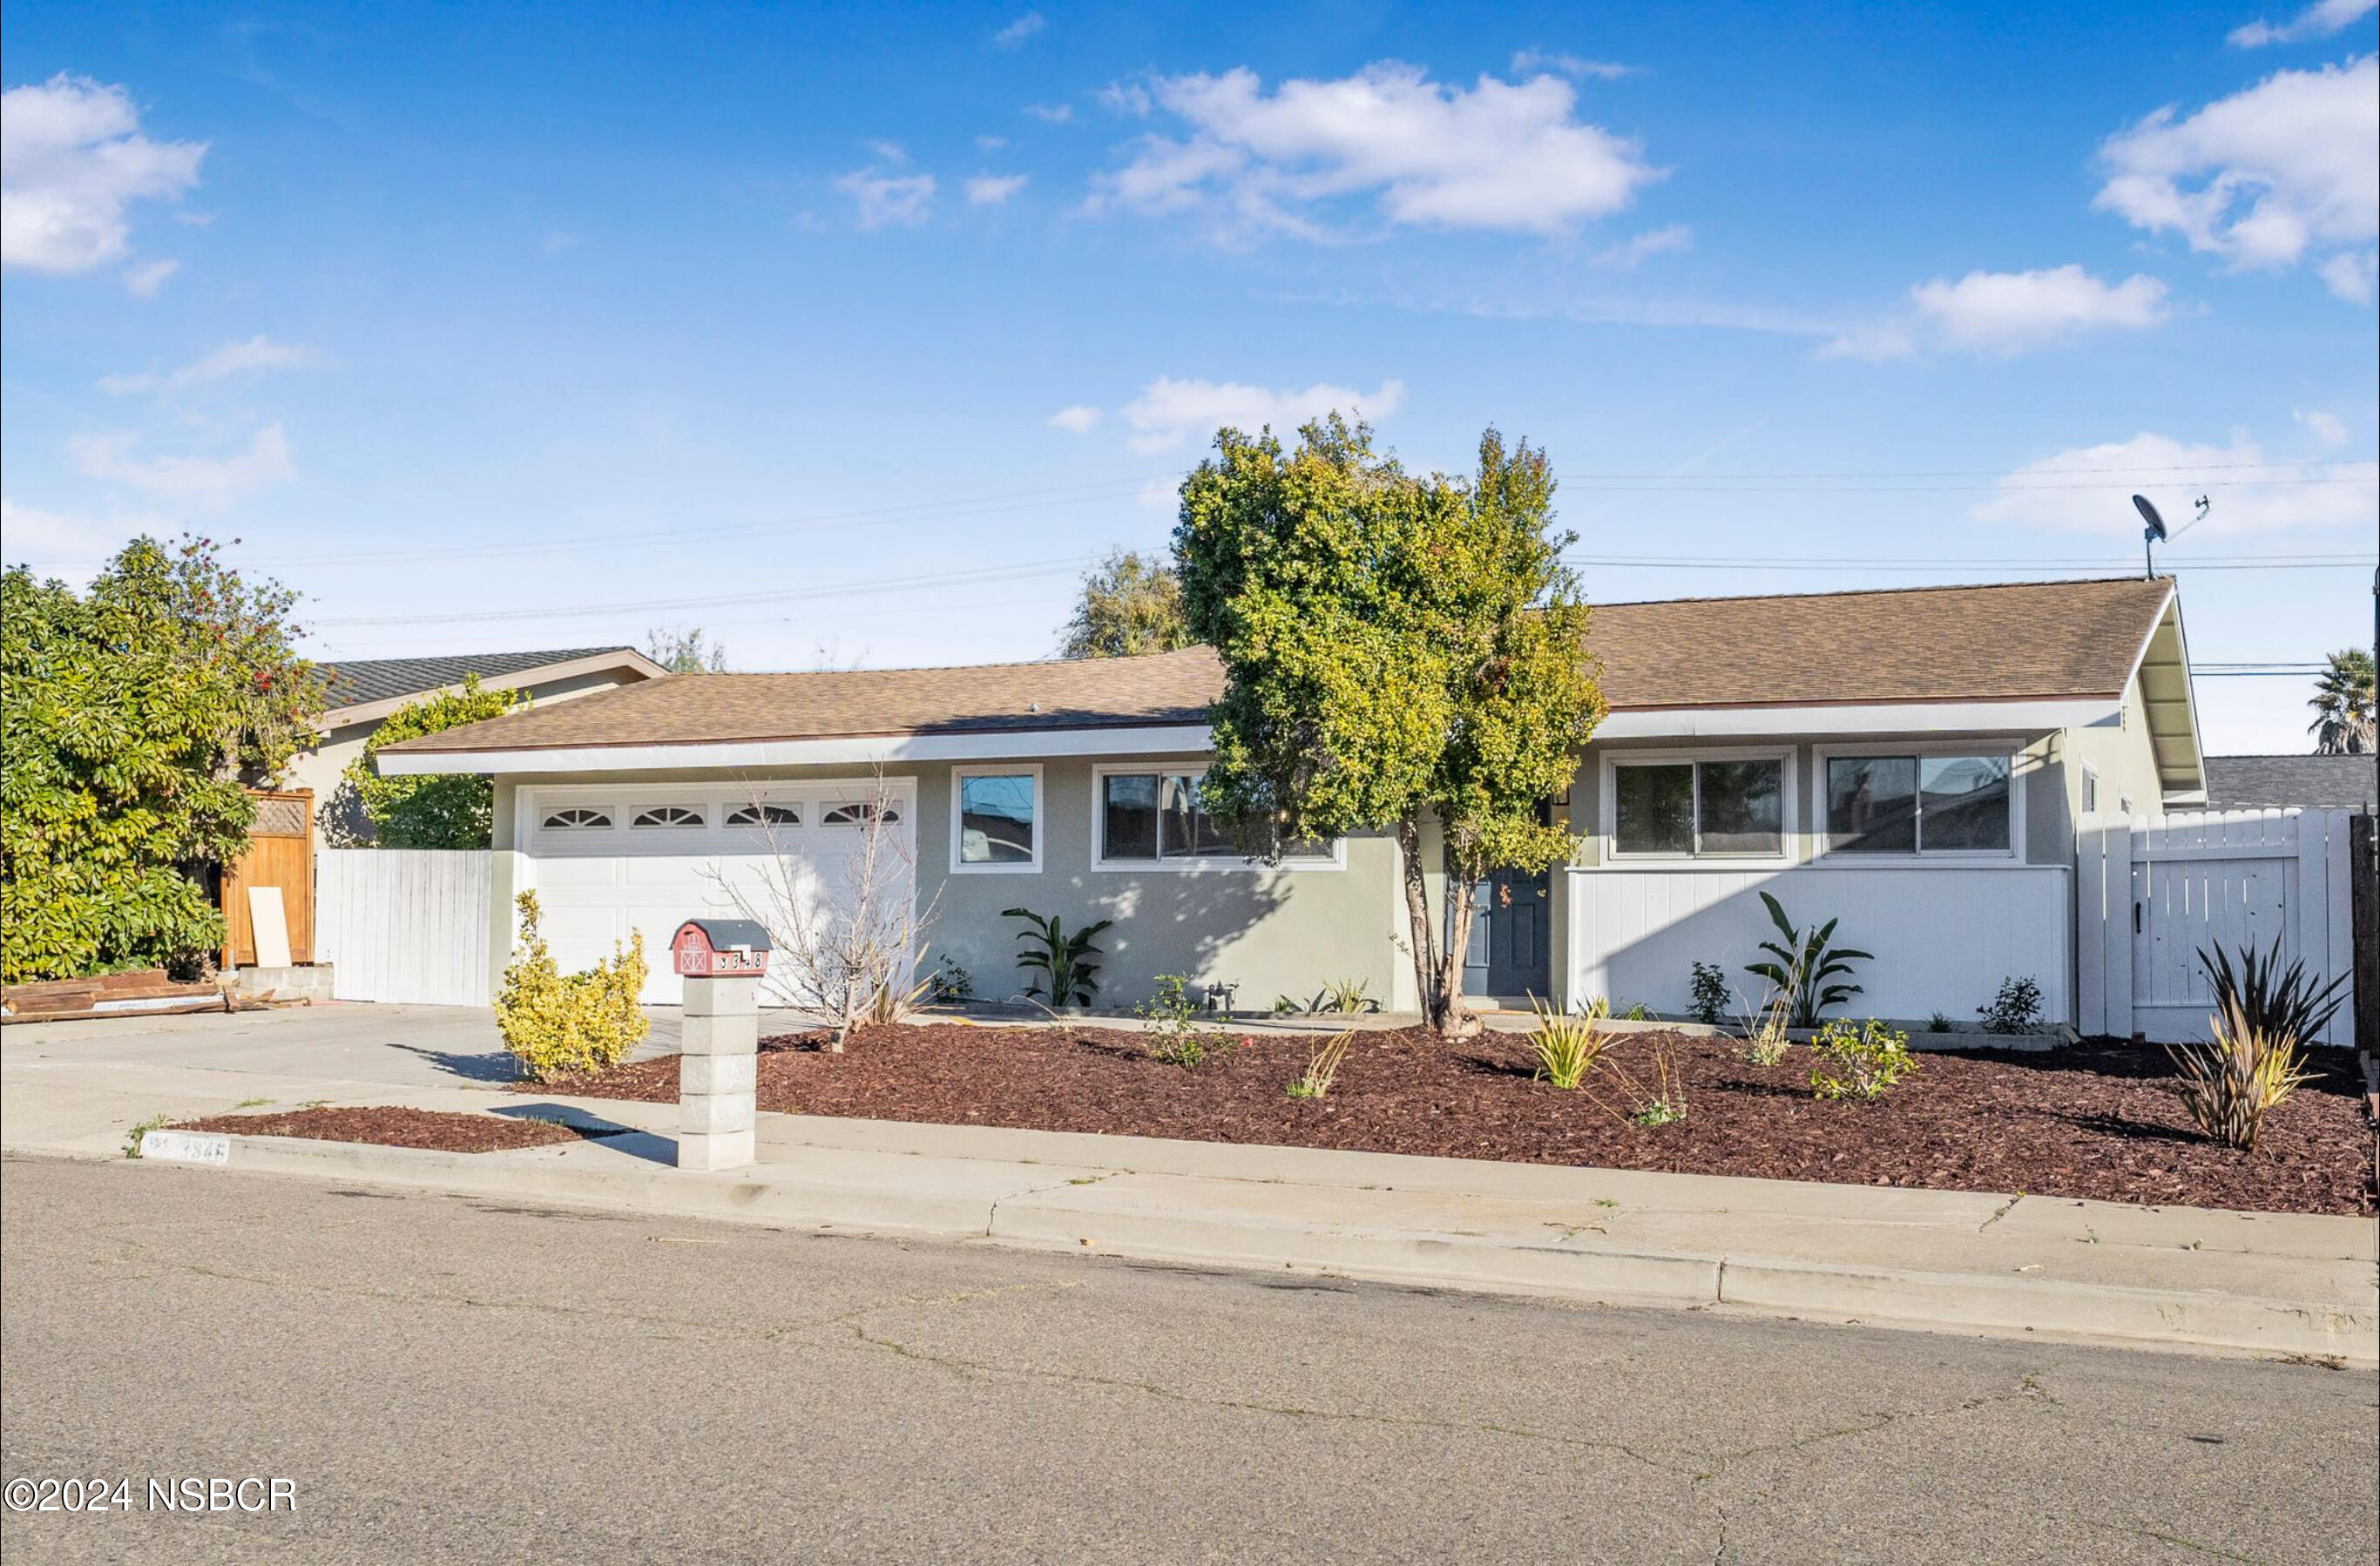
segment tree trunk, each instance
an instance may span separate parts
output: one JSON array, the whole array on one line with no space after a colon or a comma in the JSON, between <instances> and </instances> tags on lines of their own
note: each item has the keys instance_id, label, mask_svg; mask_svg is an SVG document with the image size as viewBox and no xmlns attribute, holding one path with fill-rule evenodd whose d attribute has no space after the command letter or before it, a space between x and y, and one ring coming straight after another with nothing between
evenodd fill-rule
<instances>
[{"instance_id":1,"label":"tree trunk","mask_svg":"<svg viewBox=\"0 0 2380 1566\"><path fill-rule=\"evenodd\" d=\"M1402 859L1403 881L1418 998L1424 1025L1445 1037L1466 1037L1480 1030L1482 1025L1462 1010L1463 967L1475 901L1474 882L1448 877L1444 902L1450 921L1447 944L1441 945L1437 923L1430 917L1418 817L1408 817L1398 822L1397 833Z\"/></svg>"}]
</instances>

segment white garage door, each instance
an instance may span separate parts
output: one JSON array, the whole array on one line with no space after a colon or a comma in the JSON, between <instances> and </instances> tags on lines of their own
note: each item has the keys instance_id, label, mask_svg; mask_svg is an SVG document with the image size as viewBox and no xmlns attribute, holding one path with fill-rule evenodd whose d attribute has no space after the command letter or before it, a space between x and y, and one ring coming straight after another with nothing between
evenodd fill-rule
<instances>
[{"instance_id":1,"label":"white garage door","mask_svg":"<svg viewBox=\"0 0 2380 1566\"><path fill-rule=\"evenodd\" d=\"M862 779L752 787L722 784L542 787L522 790L517 807L527 885L539 894L544 932L557 965L566 974L605 959L636 930L643 933L650 976L643 998L650 1004L675 1004L681 1000L680 981L670 969L667 943L684 919L703 915L735 917L739 911L729 887L740 887L756 908L768 909L783 886L815 908L847 897L869 814L881 807L887 839L878 849L880 870L898 878L898 897L914 897L914 784L907 780Z\"/></svg>"}]
</instances>

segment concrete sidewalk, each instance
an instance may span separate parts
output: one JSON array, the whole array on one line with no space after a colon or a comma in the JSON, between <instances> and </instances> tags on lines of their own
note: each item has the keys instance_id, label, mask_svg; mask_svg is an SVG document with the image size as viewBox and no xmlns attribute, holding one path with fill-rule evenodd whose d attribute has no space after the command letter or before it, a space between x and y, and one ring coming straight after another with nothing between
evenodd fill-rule
<instances>
[{"instance_id":1,"label":"concrete sidewalk","mask_svg":"<svg viewBox=\"0 0 2380 1566\"><path fill-rule=\"evenodd\" d=\"M2380 1360L2380 1239L2369 1220L2123 1206L2058 1198L1863 1187L763 1113L759 1163L747 1172L700 1175L673 1167L674 1105L514 1095L462 1048L333 1054L311 1074L308 1051L198 1034L220 1049L172 1050L150 1035L137 1050L42 1040L17 1027L0 1046L0 1148L12 1155L114 1158L138 1122L310 1102L564 1114L628 1133L562 1147L472 1156L249 1136L228 1140L230 1166L561 1204L623 1207L794 1227L892 1232L1211 1265L1337 1274L1424 1285L2020 1336L2029 1333L2158 1346ZM355 1026L390 1037L373 1007Z\"/></svg>"}]
</instances>

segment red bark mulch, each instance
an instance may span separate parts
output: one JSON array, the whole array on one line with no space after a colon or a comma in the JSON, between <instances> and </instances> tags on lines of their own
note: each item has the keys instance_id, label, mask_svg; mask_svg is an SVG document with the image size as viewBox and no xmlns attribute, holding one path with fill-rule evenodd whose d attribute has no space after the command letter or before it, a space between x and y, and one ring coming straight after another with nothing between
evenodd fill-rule
<instances>
[{"instance_id":1,"label":"red bark mulch","mask_svg":"<svg viewBox=\"0 0 2380 1566\"><path fill-rule=\"evenodd\" d=\"M346 1108L322 1107L261 1114L226 1114L177 1123L173 1129L349 1142L456 1152L498 1151L572 1142L588 1134L552 1121L387 1106Z\"/></svg>"},{"instance_id":2,"label":"red bark mulch","mask_svg":"<svg viewBox=\"0 0 2380 1566\"><path fill-rule=\"evenodd\" d=\"M1568 1093L1534 1079L1527 1038L1500 1033L1449 1043L1418 1029L1360 1033L1327 1099L1293 1099L1283 1092L1322 1035L1255 1034L1221 1057L1190 1069L1151 1059L1148 1036L1118 1029L903 1026L859 1029L841 1056L825 1050L823 1033L764 1040L757 1090L760 1109L824 1115L1379 1151L1526 1162L2072 1196L2144 1204L2341 1214L2373 1214L2373 1144L2351 1058L2318 1050L2321 1076L2271 1113L2255 1154L2212 1145L2189 1122L2162 1049L2098 1042L2040 1054L1982 1050L1923 1053L1921 1070L1878 1103L1822 1102L1810 1092L1811 1050L1797 1045L1779 1066L1761 1068L1741 1059L1739 1041L1671 1034L1624 1035L1610 1055L1630 1074L1649 1081L1656 1042L1670 1051L1690 1108L1685 1120L1648 1128L1621 1118L1633 1105L1608 1074ZM676 1097L677 1061L669 1056L522 1089L667 1102Z\"/></svg>"}]
</instances>

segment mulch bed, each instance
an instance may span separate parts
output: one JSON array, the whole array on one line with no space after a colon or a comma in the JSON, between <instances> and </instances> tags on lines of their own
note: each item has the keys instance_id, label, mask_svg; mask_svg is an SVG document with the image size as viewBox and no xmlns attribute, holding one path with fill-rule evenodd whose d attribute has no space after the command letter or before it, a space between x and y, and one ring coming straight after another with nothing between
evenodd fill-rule
<instances>
[{"instance_id":1,"label":"mulch bed","mask_svg":"<svg viewBox=\"0 0 2380 1566\"><path fill-rule=\"evenodd\" d=\"M2159 1205L2342 1214L2374 1213L2373 1143L2351 1057L2317 1051L2324 1074L2270 1114L2255 1154L2216 1147L2198 1134L2175 1093L2164 1050L2101 1040L2053 1052L1925 1052L1919 1073L1875 1104L1818 1101L1809 1088L1812 1052L1797 1046L1779 1066L1761 1068L1740 1058L1738 1041L1672 1034L1627 1035L1612 1053L1629 1074L1647 1078L1656 1039L1670 1051L1691 1111L1683 1121L1645 1128L1615 1113L1633 1108L1605 1077L1589 1084L1610 1107L1534 1080L1527 1039L1504 1033L1446 1043L1420 1029L1361 1033L1327 1099L1292 1099L1283 1093L1320 1036L1257 1033L1222 1057L1189 1069L1151 1059L1146 1034L1092 1027L1009 1028L907 1025L858 1030L842 1055L827 1052L824 1033L765 1040L758 1067L759 1108L816 1114L1869 1184L2035 1194ZM666 1102L676 1097L677 1061L670 1056L522 1089Z\"/></svg>"},{"instance_id":2,"label":"mulch bed","mask_svg":"<svg viewBox=\"0 0 2380 1566\"><path fill-rule=\"evenodd\" d=\"M572 1142L589 1135L555 1122L483 1114L382 1106L348 1108L323 1107L260 1114L227 1114L177 1123L173 1129L350 1142L455 1152L498 1151Z\"/></svg>"}]
</instances>

